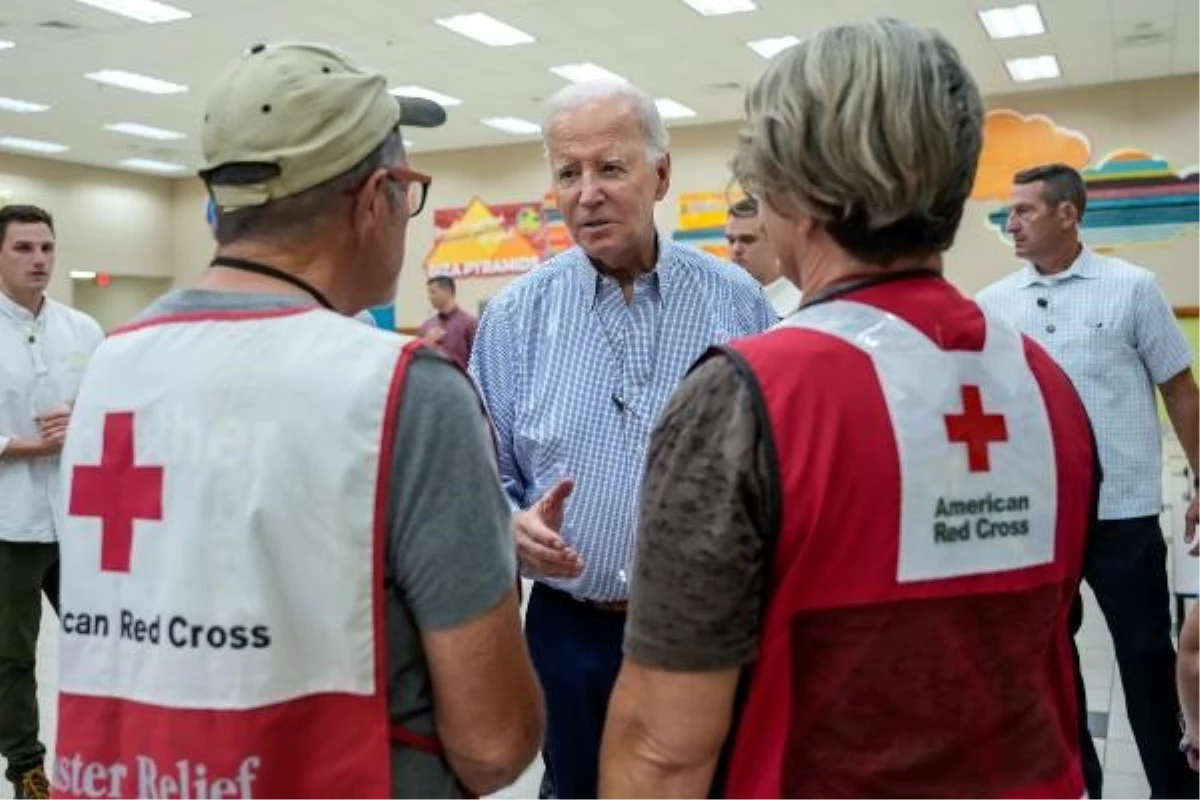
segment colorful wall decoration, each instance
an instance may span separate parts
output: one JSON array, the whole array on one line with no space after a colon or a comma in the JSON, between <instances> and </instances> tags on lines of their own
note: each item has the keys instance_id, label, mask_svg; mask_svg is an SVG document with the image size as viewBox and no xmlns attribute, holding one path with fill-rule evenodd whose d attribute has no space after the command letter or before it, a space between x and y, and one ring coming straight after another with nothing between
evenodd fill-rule
<instances>
[{"instance_id":1,"label":"colorful wall decoration","mask_svg":"<svg viewBox=\"0 0 1200 800\"><path fill-rule=\"evenodd\" d=\"M433 246L423 262L427 276L445 275L458 279L522 274L534 268L542 261L570 247L571 241L553 199L548 197L538 201L489 205L476 196L465 208L439 209L434 212L435 237Z\"/></svg>"},{"instance_id":2,"label":"colorful wall decoration","mask_svg":"<svg viewBox=\"0 0 1200 800\"><path fill-rule=\"evenodd\" d=\"M1027 116L1004 108L987 113L984 146L972 196L976 200L1007 200L1013 174L1022 169L1051 162L1063 162L1080 169L1087 189L1088 205L1081 226L1081 236L1088 246L1102 252L1135 245L1160 244L1182 236L1196 236L1200 231L1200 176L1196 167L1178 170L1166 160L1134 147L1114 151L1088 167L1092 145L1082 133L1059 126L1043 115ZM1007 242L1005 229L1009 209L1005 205L988 214L988 224Z\"/></svg>"},{"instance_id":3,"label":"colorful wall decoration","mask_svg":"<svg viewBox=\"0 0 1200 800\"><path fill-rule=\"evenodd\" d=\"M677 225L672 237L675 240L725 259L731 258L724 232L728 207L742 198L744 194L738 190L682 193L679 198Z\"/></svg>"}]
</instances>

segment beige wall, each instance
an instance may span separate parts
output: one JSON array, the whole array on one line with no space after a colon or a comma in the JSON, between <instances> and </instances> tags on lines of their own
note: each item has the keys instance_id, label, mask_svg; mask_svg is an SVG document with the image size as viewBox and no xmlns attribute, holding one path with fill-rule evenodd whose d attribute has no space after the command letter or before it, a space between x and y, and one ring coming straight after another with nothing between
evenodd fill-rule
<instances>
[{"instance_id":1,"label":"beige wall","mask_svg":"<svg viewBox=\"0 0 1200 800\"><path fill-rule=\"evenodd\" d=\"M105 269L114 273L173 275L177 284L188 284L203 272L214 247L204 219L205 195L196 178L168 181L48 162L0 156L0 192L14 188L19 198L47 204L58 216L63 255L56 287L63 295L66 269ZM1085 132L1091 141L1093 162L1119 147L1139 147L1169 159L1176 168L1200 164L1197 76L989 98L989 107L1010 107L1026 113L1046 113L1061 125ZM539 142L446 153L413 153L414 166L435 176L427 211L410 225L407 263L398 288L398 323L403 326L416 325L429 311L424 295L421 261L432 245L432 208L464 205L474 194L494 204L537 199L549 184ZM674 169L671 192L658 209L658 223L667 234L674 230L678 193L722 189L728 180L727 165L737 126L725 124L673 130ZM970 203L957 241L947 260L949 276L966 291L973 292L1019 265L985 218L996 203ZM1197 240L1193 235L1167 245L1129 248L1120 254L1157 272L1174 305L1198 305ZM499 290L510 278L471 279L460 283L462 304L472 309Z\"/></svg>"},{"instance_id":2,"label":"beige wall","mask_svg":"<svg viewBox=\"0 0 1200 800\"><path fill-rule=\"evenodd\" d=\"M45 160L0 154L0 201L37 204L46 208L54 216L58 246L57 266L49 294L65 302L72 302L72 287L68 275L69 270L105 271L118 275L173 276L175 259L171 244L173 238L171 184L164 179Z\"/></svg>"},{"instance_id":3,"label":"beige wall","mask_svg":"<svg viewBox=\"0 0 1200 800\"><path fill-rule=\"evenodd\" d=\"M174 277L114 276L110 284L103 287L86 280L73 282L73 296L75 306L91 316L107 331L130 321L136 317L157 298L172 288Z\"/></svg>"}]
</instances>

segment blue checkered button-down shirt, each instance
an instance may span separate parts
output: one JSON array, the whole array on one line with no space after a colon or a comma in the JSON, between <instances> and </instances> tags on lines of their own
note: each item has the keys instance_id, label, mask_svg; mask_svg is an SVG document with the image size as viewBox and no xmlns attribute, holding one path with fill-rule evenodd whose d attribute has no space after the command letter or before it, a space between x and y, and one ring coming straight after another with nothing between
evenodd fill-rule
<instances>
[{"instance_id":1,"label":"blue checkered button-down shirt","mask_svg":"<svg viewBox=\"0 0 1200 800\"><path fill-rule=\"evenodd\" d=\"M1157 515L1162 509L1161 433L1155 399L1155 387L1191 366L1193 354L1153 273L1116 258L1102 256L1085 248L1067 271L1044 277L1031 265L984 289L977 298L986 311L1009 322L1041 344L1066 372L1083 400L1095 431L1103 472L1099 511L1100 519L1120 519Z\"/></svg>"},{"instance_id":2,"label":"blue checkered button-down shirt","mask_svg":"<svg viewBox=\"0 0 1200 800\"><path fill-rule=\"evenodd\" d=\"M562 478L574 478L575 488L566 505L562 535L584 560L584 573L577 579L537 578L559 589L597 601L627 598L627 571L631 557L644 462L652 427L688 369L709 346L763 331L777 319L758 284L738 267L660 237L656 270L637 279L628 305L616 281L600 274L578 247L556 256L491 299L479 323L470 366L496 428L502 484L515 508L528 508Z\"/></svg>"}]
</instances>

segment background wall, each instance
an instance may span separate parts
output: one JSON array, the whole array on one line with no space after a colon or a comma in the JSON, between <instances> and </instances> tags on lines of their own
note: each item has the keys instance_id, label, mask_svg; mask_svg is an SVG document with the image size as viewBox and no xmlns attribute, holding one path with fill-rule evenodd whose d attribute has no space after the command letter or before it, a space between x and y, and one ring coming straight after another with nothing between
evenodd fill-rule
<instances>
[{"instance_id":1,"label":"background wall","mask_svg":"<svg viewBox=\"0 0 1200 800\"><path fill-rule=\"evenodd\" d=\"M107 331L130 321L157 298L172 288L174 281L173 277L125 276L113 276L109 286L99 286L94 281L84 280L73 282L74 304L88 313Z\"/></svg>"},{"instance_id":2,"label":"background wall","mask_svg":"<svg viewBox=\"0 0 1200 800\"><path fill-rule=\"evenodd\" d=\"M104 271L119 275L174 277L176 259L171 247L173 236L171 182L161 178L93 168L45 160L0 154L0 203L30 203L47 208L54 217L59 255L49 294L63 302L73 302L69 270Z\"/></svg>"},{"instance_id":3,"label":"background wall","mask_svg":"<svg viewBox=\"0 0 1200 800\"><path fill-rule=\"evenodd\" d=\"M171 276L178 286L193 282L203 271L214 249L204 218L205 194L197 178L167 180L0 155L0 196L9 191L19 200L43 203L54 211L60 229L61 255L59 271L51 291L57 296L70 299L69 269L106 270L116 274ZM1137 147L1167 159L1178 169L1200 164L1200 132L1197 76L988 98L989 107L1047 114L1059 125L1081 131L1092 141L1092 164L1117 148ZM550 184L539 141L511 146L444 153L412 153L413 165L435 176L426 211L410 225L407 262L398 287L398 325L414 326L428 314L421 263L433 244L432 209L463 206L476 194L487 203L521 202L539 198ZM669 234L675 226L679 193L719 190L728 182L727 163L735 141L736 125L726 124L673 129L673 176L670 194L658 208L659 228ZM948 275L966 292L973 292L1021 265L985 218L998 202L970 202L956 244L947 257ZM1194 306L1200 303L1200 277L1197 273L1197 238L1193 235L1166 244L1125 248L1118 254L1156 271L1173 305ZM511 277L461 280L460 299L471 310L510 281Z\"/></svg>"}]
</instances>

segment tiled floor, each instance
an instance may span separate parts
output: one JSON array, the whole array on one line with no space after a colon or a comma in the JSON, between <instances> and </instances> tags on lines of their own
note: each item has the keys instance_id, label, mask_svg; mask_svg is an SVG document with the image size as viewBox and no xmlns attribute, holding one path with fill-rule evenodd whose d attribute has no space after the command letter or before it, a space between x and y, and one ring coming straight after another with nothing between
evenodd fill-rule
<instances>
[{"instance_id":1,"label":"tiled floor","mask_svg":"<svg viewBox=\"0 0 1200 800\"><path fill-rule=\"evenodd\" d=\"M1125 708L1124 696L1116 666L1110 637L1099 608L1090 591L1085 588L1085 622L1078 638L1088 700L1093 737L1105 769L1104 796L1114 798L1147 798L1149 789L1132 736ZM39 690L44 742L54 742L57 717L54 688L57 665L57 641L49 632L53 627L53 613L47 605L45 612L51 624L44 626L39 645ZM517 783L493 796L503 798L536 798L542 770L539 758ZM0 798L12 797L11 786L0 780Z\"/></svg>"}]
</instances>

